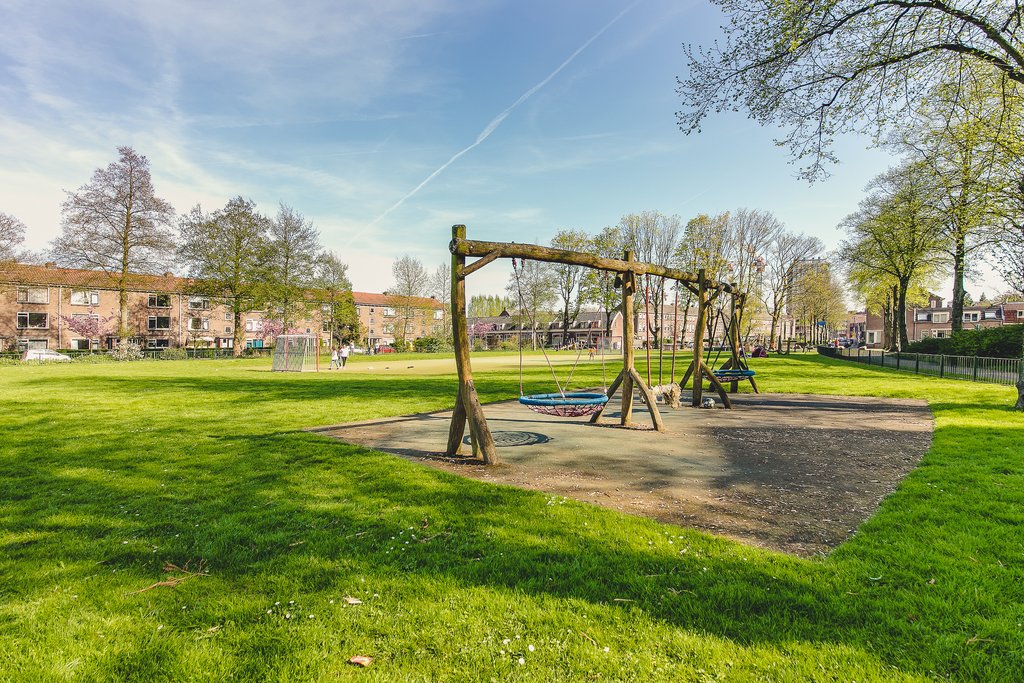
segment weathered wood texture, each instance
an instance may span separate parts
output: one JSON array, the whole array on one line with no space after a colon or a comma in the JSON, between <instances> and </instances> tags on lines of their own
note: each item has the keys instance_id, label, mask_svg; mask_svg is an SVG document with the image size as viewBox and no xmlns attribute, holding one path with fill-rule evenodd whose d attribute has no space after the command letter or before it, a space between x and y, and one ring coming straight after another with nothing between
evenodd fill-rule
<instances>
[{"instance_id":1,"label":"weathered wood texture","mask_svg":"<svg viewBox=\"0 0 1024 683\"><path fill-rule=\"evenodd\" d=\"M518 258L583 266L608 271L638 275L646 274L667 278L685 283L699 284L698 275L676 269L643 262L621 260L602 257L592 254L528 244L491 242L453 238L449 246L451 253L460 256L488 257L492 260L499 258ZM732 293L736 291L732 285L708 280L707 288ZM469 267L475 270L475 263Z\"/></svg>"},{"instance_id":2,"label":"weathered wood texture","mask_svg":"<svg viewBox=\"0 0 1024 683\"><path fill-rule=\"evenodd\" d=\"M628 371L633 369L635 361L633 344L634 332L633 302L636 286L636 274L628 269L622 273L622 302L623 336L622 342L623 350L623 372L620 425L630 425L632 421L633 387L633 375ZM632 264L634 256L632 250L625 250L623 263L628 266Z\"/></svg>"},{"instance_id":3,"label":"weathered wood texture","mask_svg":"<svg viewBox=\"0 0 1024 683\"><path fill-rule=\"evenodd\" d=\"M465 266L465 256L452 253L452 280L451 307L453 330L453 341L459 381L457 404L453 413L452 424L449 431L449 454L454 455L458 453L464 428L461 420L468 421L474 456L482 459L485 464L500 464L495 444L478 398L473 381L469 350L466 306L465 279L453 276ZM466 229L465 225L456 225L452 227L453 240L464 238ZM453 446L453 439L458 435L458 444Z\"/></svg>"}]
</instances>

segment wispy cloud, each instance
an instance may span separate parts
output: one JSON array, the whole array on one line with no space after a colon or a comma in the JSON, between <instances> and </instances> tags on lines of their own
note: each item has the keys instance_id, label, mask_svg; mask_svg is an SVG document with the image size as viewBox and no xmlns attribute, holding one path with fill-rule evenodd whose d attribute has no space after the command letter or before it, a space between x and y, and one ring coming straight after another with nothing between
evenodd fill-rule
<instances>
[{"instance_id":1,"label":"wispy cloud","mask_svg":"<svg viewBox=\"0 0 1024 683\"><path fill-rule=\"evenodd\" d=\"M373 227L415 195L435 178L442 173L460 158L484 142L506 119L516 108L545 86L578 57L589 46L615 24L641 0L637 0L624 9L580 46L565 60L544 79L525 92L512 104L492 119L478 135L474 142L461 150L457 152L416 186L374 219L367 227Z\"/></svg>"}]
</instances>

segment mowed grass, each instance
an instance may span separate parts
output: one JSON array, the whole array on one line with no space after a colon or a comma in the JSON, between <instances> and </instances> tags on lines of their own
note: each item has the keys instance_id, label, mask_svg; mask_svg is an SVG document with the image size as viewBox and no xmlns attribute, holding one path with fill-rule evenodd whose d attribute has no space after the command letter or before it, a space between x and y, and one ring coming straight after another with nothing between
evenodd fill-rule
<instances>
[{"instance_id":1,"label":"mowed grass","mask_svg":"<svg viewBox=\"0 0 1024 683\"><path fill-rule=\"evenodd\" d=\"M932 448L919 466L856 534L827 558L799 559L561 498L458 478L420 465L302 431L304 427L451 407L456 384L449 359L356 357L347 370L300 375L269 372L269 361L177 361L0 368L0 680L284 681L667 680L1023 680L1024 669L1024 416L1009 409L1016 393L1007 388L909 376L812 356L758 360L756 365L763 390L925 398L937 420ZM518 356L475 356L477 387L486 402L518 395ZM551 390L550 374L542 360L528 355L525 391ZM167 563L206 573L172 587L159 585ZM573 385L601 385L601 363L583 362ZM366 670L345 662L356 654L375 658ZM562 353L557 365L563 379L575 356Z\"/></svg>"}]
</instances>

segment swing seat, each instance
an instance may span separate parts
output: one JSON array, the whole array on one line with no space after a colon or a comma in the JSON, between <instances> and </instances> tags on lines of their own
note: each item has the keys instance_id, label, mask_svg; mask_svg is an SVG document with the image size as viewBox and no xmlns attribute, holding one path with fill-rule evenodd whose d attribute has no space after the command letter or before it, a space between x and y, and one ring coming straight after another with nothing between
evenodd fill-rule
<instances>
[{"instance_id":1,"label":"swing seat","mask_svg":"<svg viewBox=\"0 0 1024 683\"><path fill-rule=\"evenodd\" d=\"M712 372L719 381L735 381L748 380L755 376L755 371L751 370L716 370Z\"/></svg>"},{"instance_id":2,"label":"swing seat","mask_svg":"<svg viewBox=\"0 0 1024 683\"><path fill-rule=\"evenodd\" d=\"M535 412L560 417L578 417L590 415L601 410L608 400L607 395L602 393L585 393L580 392L563 394L557 393L539 394L519 397L519 402Z\"/></svg>"}]
</instances>

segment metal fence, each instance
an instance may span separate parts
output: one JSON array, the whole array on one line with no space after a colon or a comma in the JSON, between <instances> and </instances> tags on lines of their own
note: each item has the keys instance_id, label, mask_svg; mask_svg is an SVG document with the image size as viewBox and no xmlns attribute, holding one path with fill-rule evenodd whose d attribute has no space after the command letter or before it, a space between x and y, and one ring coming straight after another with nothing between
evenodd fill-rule
<instances>
[{"instance_id":1,"label":"metal fence","mask_svg":"<svg viewBox=\"0 0 1024 683\"><path fill-rule=\"evenodd\" d=\"M872 365L938 377L1008 385L1015 385L1024 370L1021 359L1000 358L895 352L873 349L849 349L826 347L819 347L820 354Z\"/></svg>"}]
</instances>

